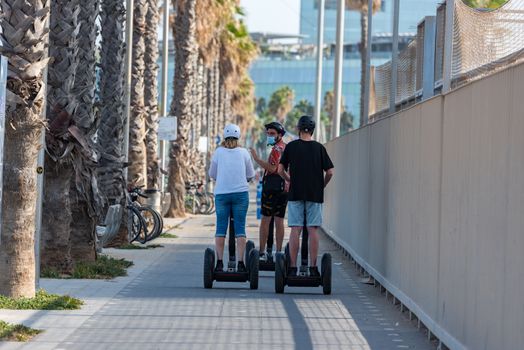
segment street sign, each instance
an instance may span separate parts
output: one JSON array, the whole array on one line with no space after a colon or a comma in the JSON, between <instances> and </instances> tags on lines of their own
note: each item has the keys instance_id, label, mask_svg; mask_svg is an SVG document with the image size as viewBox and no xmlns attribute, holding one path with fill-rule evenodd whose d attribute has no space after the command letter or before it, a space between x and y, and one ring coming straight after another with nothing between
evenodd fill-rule
<instances>
[{"instance_id":1,"label":"street sign","mask_svg":"<svg viewBox=\"0 0 524 350\"><path fill-rule=\"evenodd\" d=\"M158 135L158 139L165 141L172 141L176 140L177 136L177 118L172 116L163 117L159 118Z\"/></svg>"},{"instance_id":2,"label":"street sign","mask_svg":"<svg viewBox=\"0 0 524 350\"><path fill-rule=\"evenodd\" d=\"M206 137L199 137L198 146L198 151L202 153L206 153L208 149L208 138Z\"/></svg>"}]
</instances>

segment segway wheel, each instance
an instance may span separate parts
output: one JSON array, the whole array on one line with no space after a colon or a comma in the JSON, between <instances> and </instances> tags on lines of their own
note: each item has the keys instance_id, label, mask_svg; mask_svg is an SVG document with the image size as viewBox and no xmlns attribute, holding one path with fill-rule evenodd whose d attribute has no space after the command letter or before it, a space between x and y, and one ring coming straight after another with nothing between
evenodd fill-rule
<instances>
[{"instance_id":1,"label":"segway wheel","mask_svg":"<svg viewBox=\"0 0 524 350\"><path fill-rule=\"evenodd\" d=\"M331 294L332 280L332 258L330 254L329 253L325 253L322 257L321 262L321 275L323 290L323 294L325 295L329 295Z\"/></svg>"},{"instance_id":2,"label":"segway wheel","mask_svg":"<svg viewBox=\"0 0 524 350\"><path fill-rule=\"evenodd\" d=\"M246 265L249 269L250 263L250 253L255 247L255 245L253 241L249 240L246 243L244 258Z\"/></svg>"},{"instance_id":3,"label":"segway wheel","mask_svg":"<svg viewBox=\"0 0 524 350\"><path fill-rule=\"evenodd\" d=\"M275 292L279 294L280 294L284 293L285 283L286 268L285 265L285 256L282 252L277 252L275 259Z\"/></svg>"},{"instance_id":4,"label":"segway wheel","mask_svg":"<svg viewBox=\"0 0 524 350\"><path fill-rule=\"evenodd\" d=\"M213 274L215 263L215 255L214 251L210 248L207 248L205 252L204 258L203 277L204 284L204 288L208 289L212 288L214 278Z\"/></svg>"},{"instance_id":5,"label":"segway wheel","mask_svg":"<svg viewBox=\"0 0 524 350\"><path fill-rule=\"evenodd\" d=\"M259 271L259 253L257 249L251 249L249 255L249 273L250 289L258 289Z\"/></svg>"}]
</instances>

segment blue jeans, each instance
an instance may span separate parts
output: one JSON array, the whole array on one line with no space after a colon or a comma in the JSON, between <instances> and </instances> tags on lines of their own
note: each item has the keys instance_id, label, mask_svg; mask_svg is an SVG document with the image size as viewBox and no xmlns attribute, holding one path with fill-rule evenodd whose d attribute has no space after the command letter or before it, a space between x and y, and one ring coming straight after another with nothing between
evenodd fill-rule
<instances>
[{"instance_id":1,"label":"blue jeans","mask_svg":"<svg viewBox=\"0 0 524 350\"><path fill-rule=\"evenodd\" d=\"M230 193L226 194L219 194L215 195L216 217L216 237L225 237L228 227L230 214L233 213L235 236L238 237L246 237L246 232L245 228L246 222L246 217L249 204L249 193L247 192Z\"/></svg>"}]
</instances>

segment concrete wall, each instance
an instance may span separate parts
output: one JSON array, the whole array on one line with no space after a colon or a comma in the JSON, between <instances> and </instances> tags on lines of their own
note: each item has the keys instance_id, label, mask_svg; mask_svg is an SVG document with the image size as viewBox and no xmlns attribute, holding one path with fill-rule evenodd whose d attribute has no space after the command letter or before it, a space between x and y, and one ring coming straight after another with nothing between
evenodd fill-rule
<instances>
[{"instance_id":1,"label":"concrete wall","mask_svg":"<svg viewBox=\"0 0 524 350\"><path fill-rule=\"evenodd\" d=\"M425 102L330 142L327 147L335 165L335 176L326 191L324 230L351 253L358 262L423 321L433 333L452 349L523 349L524 343L524 65L520 65Z\"/></svg>"}]
</instances>

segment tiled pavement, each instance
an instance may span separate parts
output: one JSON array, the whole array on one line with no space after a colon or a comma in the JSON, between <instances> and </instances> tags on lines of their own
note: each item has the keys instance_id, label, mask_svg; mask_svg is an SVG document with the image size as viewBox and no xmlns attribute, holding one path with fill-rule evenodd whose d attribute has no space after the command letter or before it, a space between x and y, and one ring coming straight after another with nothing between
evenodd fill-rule
<instances>
[{"instance_id":1,"label":"tiled pavement","mask_svg":"<svg viewBox=\"0 0 524 350\"><path fill-rule=\"evenodd\" d=\"M108 349L309 349L434 349L435 345L403 314L374 287L364 284L346 257L327 239L321 241L321 252L330 252L333 256L333 295L323 296L320 288L287 288L284 295L275 295L273 273L262 271L258 290L251 291L247 283L215 283L212 290L203 289L202 268L204 248L213 244L214 216L197 216L190 218L173 230L180 237L176 239L158 239L155 243L163 244L163 248L140 251L107 250L110 255L131 259L136 264L129 270L129 276L110 281L42 280L42 287L51 292L69 294L83 299L87 304L79 311L14 311L0 310L0 319L10 322L22 323L46 331L27 344L0 342L0 349L85 349L89 350ZM248 224L248 237L257 237L257 222L254 216L255 204L251 203Z\"/></svg>"}]
</instances>

